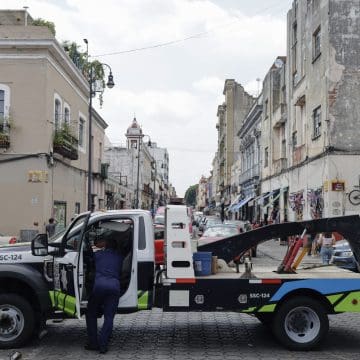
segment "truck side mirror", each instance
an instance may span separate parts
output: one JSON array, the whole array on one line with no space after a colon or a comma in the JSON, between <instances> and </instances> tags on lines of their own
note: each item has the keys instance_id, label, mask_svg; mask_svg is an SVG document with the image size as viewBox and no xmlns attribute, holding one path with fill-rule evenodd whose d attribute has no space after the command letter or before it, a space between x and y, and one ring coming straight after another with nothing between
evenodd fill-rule
<instances>
[{"instance_id":1,"label":"truck side mirror","mask_svg":"<svg viewBox=\"0 0 360 360\"><path fill-rule=\"evenodd\" d=\"M48 235L46 234L39 234L32 240L31 245L32 256L44 256L48 255Z\"/></svg>"}]
</instances>

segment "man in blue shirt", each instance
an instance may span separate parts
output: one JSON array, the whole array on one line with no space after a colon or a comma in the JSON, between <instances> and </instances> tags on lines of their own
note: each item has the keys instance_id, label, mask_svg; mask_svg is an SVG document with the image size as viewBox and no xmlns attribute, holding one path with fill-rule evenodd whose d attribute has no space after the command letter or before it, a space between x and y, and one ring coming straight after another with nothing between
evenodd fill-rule
<instances>
[{"instance_id":1,"label":"man in blue shirt","mask_svg":"<svg viewBox=\"0 0 360 360\"><path fill-rule=\"evenodd\" d=\"M93 288L88 301L86 319L88 339L88 344L84 347L89 350L98 350L103 354L107 352L108 343L113 327L113 320L117 310L120 294L120 275L123 261L123 257L117 250L117 245L116 240L112 238L108 238L105 242L105 248L94 253L95 267L95 279ZM104 322L98 336L97 331L97 315L100 311L104 314Z\"/></svg>"}]
</instances>

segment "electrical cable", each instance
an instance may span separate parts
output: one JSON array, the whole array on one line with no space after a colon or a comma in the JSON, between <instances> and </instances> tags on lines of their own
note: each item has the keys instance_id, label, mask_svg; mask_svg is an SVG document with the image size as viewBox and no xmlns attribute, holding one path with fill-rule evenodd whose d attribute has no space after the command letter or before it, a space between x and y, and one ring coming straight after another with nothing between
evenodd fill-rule
<instances>
[{"instance_id":1,"label":"electrical cable","mask_svg":"<svg viewBox=\"0 0 360 360\"><path fill-rule=\"evenodd\" d=\"M215 31L216 29L229 26L235 23L238 23L241 19L238 15L234 15L237 19L237 20L215 26L212 28L206 31L190 35L184 38L169 41L152 45L136 48L108 53L93 55L88 57L98 58L98 57L118 55L135 52L147 50L171 45L189 40L203 37L203 36ZM250 16L255 16L265 12L270 9L278 6L284 0L281 0L272 6L263 9L258 11Z\"/></svg>"}]
</instances>

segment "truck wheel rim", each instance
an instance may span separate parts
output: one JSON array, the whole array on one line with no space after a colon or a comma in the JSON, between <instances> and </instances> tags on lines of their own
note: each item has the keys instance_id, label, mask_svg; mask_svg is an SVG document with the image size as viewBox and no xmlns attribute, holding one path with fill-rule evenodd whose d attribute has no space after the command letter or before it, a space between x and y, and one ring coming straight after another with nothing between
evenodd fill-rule
<instances>
[{"instance_id":1,"label":"truck wheel rim","mask_svg":"<svg viewBox=\"0 0 360 360\"><path fill-rule=\"evenodd\" d=\"M288 337L293 341L299 343L307 343L312 341L319 335L321 325L320 320L316 312L310 308L306 307L297 307L288 313L285 319L285 330Z\"/></svg>"},{"instance_id":2,"label":"truck wheel rim","mask_svg":"<svg viewBox=\"0 0 360 360\"><path fill-rule=\"evenodd\" d=\"M22 332L24 328L24 317L21 311L17 307L10 305L5 304L0 306L0 339L3 341L10 341L17 338Z\"/></svg>"}]
</instances>

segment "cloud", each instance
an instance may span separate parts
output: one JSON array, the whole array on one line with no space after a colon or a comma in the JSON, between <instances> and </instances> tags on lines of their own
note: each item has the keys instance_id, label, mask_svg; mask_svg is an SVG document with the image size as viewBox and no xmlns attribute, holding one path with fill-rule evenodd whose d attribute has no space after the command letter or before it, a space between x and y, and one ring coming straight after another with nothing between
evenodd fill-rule
<instances>
[{"instance_id":1,"label":"cloud","mask_svg":"<svg viewBox=\"0 0 360 360\"><path fill-rule=\"evenodd\" d=\"M221 94L224 86L224 80L214 76L210 76L212 77L206 77L192 83L193 88L202 92L214 94L216 95Z\"/></svg>"}]
</instances>

